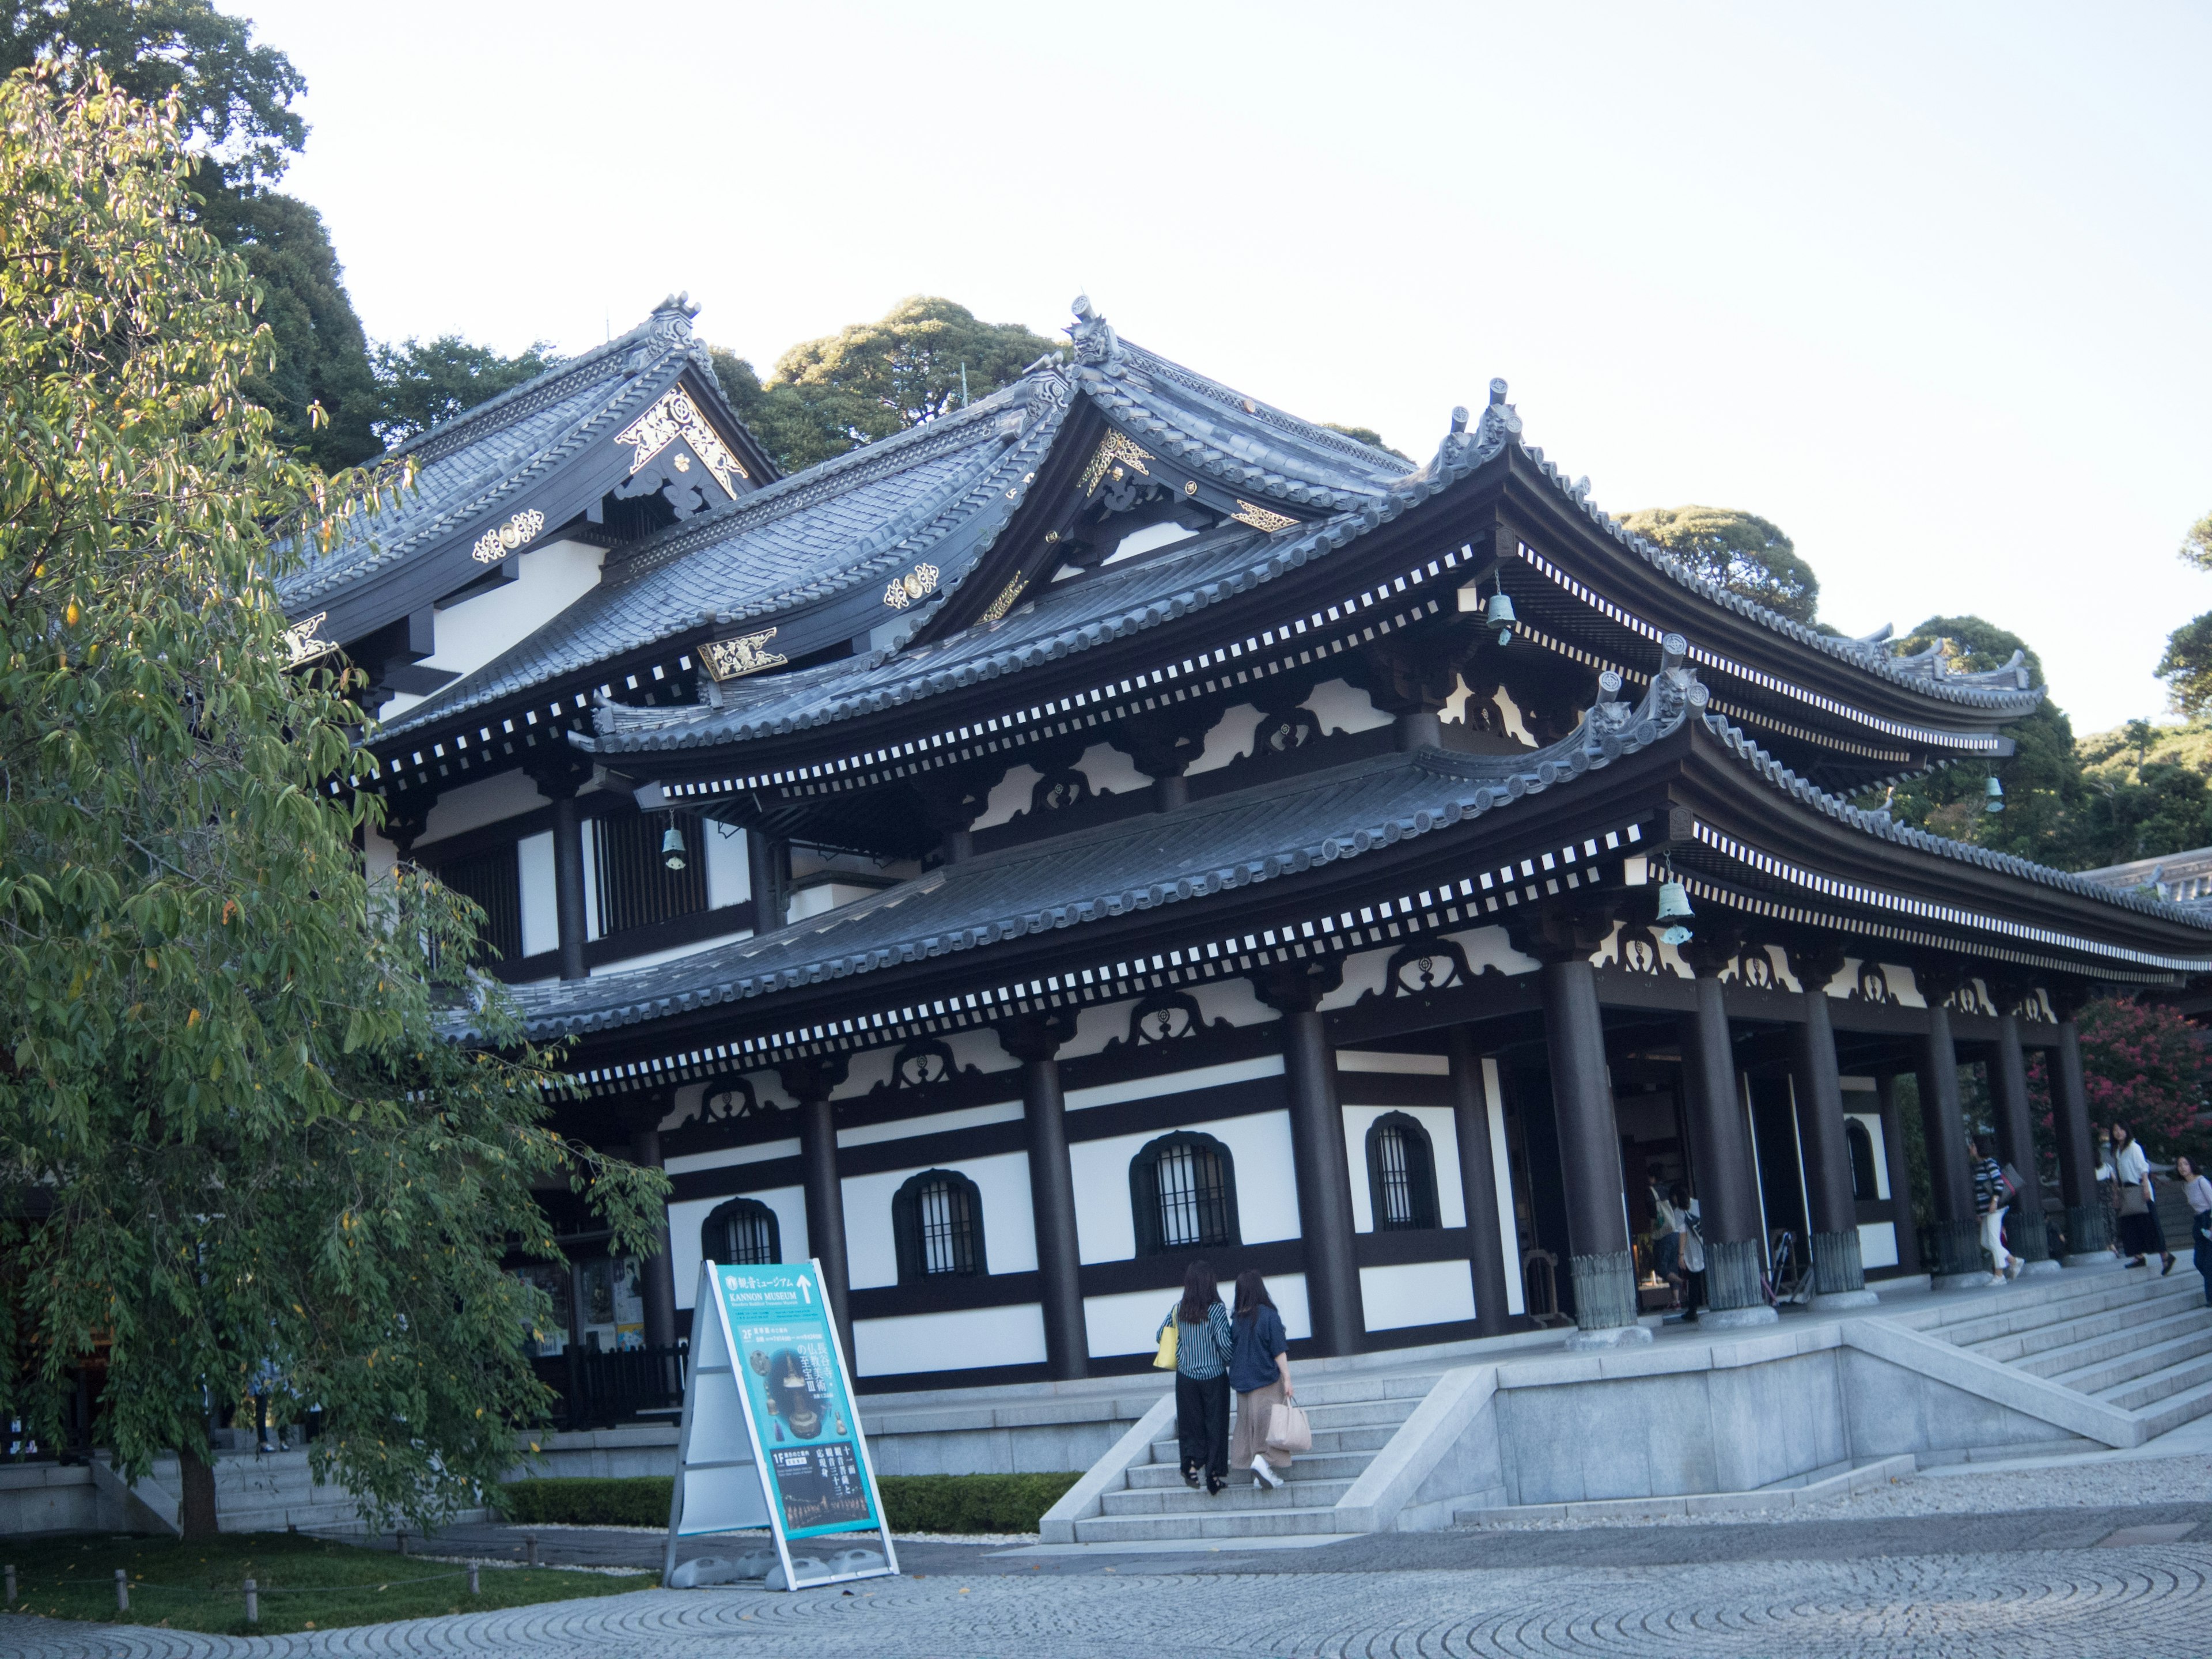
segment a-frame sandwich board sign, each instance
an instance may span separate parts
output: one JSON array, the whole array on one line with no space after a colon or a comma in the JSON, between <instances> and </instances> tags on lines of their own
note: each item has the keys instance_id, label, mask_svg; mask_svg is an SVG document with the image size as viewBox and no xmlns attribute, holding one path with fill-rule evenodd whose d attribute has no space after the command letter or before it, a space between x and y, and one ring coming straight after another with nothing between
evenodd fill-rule
<instances>
[{"instance_id":1,"label":"a-frame sandwich board sign","mask_svg":"<svg viewBox=\"0 0 2212 1659\"><path fill-rule=\"evenodd\" d=\"M678 1539L766 1526L771 1529L787 1587L800 1589L897 1572L896 1558L852 1393L833 1311L823 1297L819 1264L723 1265L702 1261L695 1305L690 1373L686 1382L663 1582L673 1572ZM882 1534L884 1564L799 1580L794 1572L792 1542L868 1530Z\"/></svg>"}]
</instances>

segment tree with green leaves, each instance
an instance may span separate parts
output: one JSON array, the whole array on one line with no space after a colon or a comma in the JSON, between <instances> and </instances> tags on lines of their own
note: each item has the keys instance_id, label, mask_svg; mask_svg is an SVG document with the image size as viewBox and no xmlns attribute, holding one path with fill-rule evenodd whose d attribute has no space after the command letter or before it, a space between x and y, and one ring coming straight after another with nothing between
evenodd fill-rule
<instances>
[{"instance_id":1,"label":"tree with green leaves","mask_svg":"<svg viewBox=\"0 0 2212 1659\"><path fill-rule=\"evenodd\" d=\"M937 417L962 404L1011 385L1031 364L1059 345L1018 324L982 323L965 307L944 298L917 296L902 301L882 319L793 346L778 360L774 375L764 384L747 361L725 350L714 353L714 367L724 392L758 440L785 471L796 471Z\"/></svg>"},{"instance_id":2,"label":"tree with green leaves","mask_svg":"<svg viewBox=\"0 0 2212 1659\"><path fill-rule=\"evenodd\" d=\"M1627 514L1620 521L1626 528L1668 550L1723 587L1802 623L1813 625L1819 601L1819 581L1811 567L1796 555L1792 540L1771 521L1741 510L1698 506L1646 509Z\"/></svg>"},{"instance_id":3,"label":"tree with green leaves","mask_svg":"<svg viewBox=\"0 0 2212 1659\"><path fill-rule=\"evenodd\" d=\"M425 342L411 337L397 345L380 344L373 353L377 394L373 424L377 437L387 447L459 415L538 375L559 362L549 341L538 340L512 356L449 333Z\"/></svg>"},{"instance_id":4,"label":"tree with green leaves","mask_svg":"<svg viewBox=\"0 0 2212 1659\"><path fill-rule=\"evenodd\" d=\"M2195 719L2212 715L2212 612L2207 612L2174 629L2154 672L2167 682L2172 704L2177 711ZM2191 527L2178 554L2184 562L2200 569L2212 570L2212 514L2207 514Z\"/></svg>"},{"instance_id":5,"label":"tree with green leaves","mask_svg":"<svg viewBox=\"0 0 2212 1659\"><path fill-rule=\"evenodd\" d=\"M271 372L271 331L252 317L249 270L193 221L185 110L151 110L91 75L32 70L0 81L0 1000L10 1025L0 1062L0 1409L51 1442L82 1368L105 1368L96 1434L131 1477L175 1449L189 1533L216 1526L210 1425L255 1393L279 1424L320 1413L314 1466L380 1512L428 1522L479 1499L549 1403L523 1352L526 1334L552 1322L548 1298L502 1268L507 1249L557 1255L532 1183L569 1181L610 1220L620 1249L646 1247L665 1182L559 1138L545 1121L554 1057L531 1050L498 987L469 970L473 908L412 872L371 885L355 844L375 804L328 787L367 765L349 736L362 717L332 672L293 667L270 573L377 496L361 474L326 478L286 451L247 386Z\"/></svg>"}]
</instances>

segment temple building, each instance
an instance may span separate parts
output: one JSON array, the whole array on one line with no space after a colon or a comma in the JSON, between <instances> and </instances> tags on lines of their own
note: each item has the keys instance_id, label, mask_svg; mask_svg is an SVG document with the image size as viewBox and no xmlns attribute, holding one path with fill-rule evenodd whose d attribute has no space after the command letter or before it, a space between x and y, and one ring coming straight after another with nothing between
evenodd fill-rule
<instances>
[{"instance_id":1,"label":"temple building","mask_svg":"<svg viewBox=\"0 0 2212 1659\"><path fill-rule=\"evenodd\" d=\"M1866 792L1941 765L2001 775L2008 726L2042 702L2018 666L1981 675L1799 625L1725 590L1618 525L1523 433L1502 381L1418 465L1279 410L1131 343L1079 300L1070 346L989 398L785 478L720 397L685 304L672 300L641 327L411 442L415 491L285 584L301 659L340 653L371 676L386 825L370 861L413 860L471 896L533 1035L573 1040L562 1128L667 1170L674 1188L659 1257L613 1261L584 1217L556 1212L574 1271L553 1285L576 1350L668 1349L684 1334L699 1261L820 1259L865 1389L907 1390L1139 1370L1188 1259L1265 1273L1300 1356L1346 1356L1555 1326L1575 1347L1649 1341L1653 1188L1689 1183L1701 1206L1711 1327L1771 1322L1777 1281L1804 1277L1820 1306L1869 1304L1884 1279L1984 1283L1958 1079L1985 1065L2002 1158L2058 1176L2045 1224L2013 1224L2031 1272L2106 1259L2073 1012L2093 994L2179 988L2212 970L2212 915L1890 823ZM1902 1110L1925 1139L1936 1224L1914 1225ZM2048 1058L2052 1127L2040 1131L2027 1070Z\"/></svg>"}]
</instances>

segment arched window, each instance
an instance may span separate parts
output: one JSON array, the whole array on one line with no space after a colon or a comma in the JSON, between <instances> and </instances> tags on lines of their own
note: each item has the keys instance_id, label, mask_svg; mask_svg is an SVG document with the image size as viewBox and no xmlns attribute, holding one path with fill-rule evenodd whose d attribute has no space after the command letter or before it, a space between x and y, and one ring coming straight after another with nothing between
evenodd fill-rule
<instances>
[{"instance_id":1,"label":"arched window","mask_svg":"<svg viewBox=\"0 0 2212 1659\"><path fill-rule=\"evenodd\" d=\"M1432 1145L1426 1131L1418 1121L1405 1112L1391 1111L1375 1119L1366 1134L1365 1149L1374 1224L1377 1231L1434 1228L1438 1225L1438 1208Z\"/></svg>"},{"instance_id":2,"label":"arched window","mask_svg":"<svg viewBox=\"0 0 2212 1659\"><path fill-rule=\"evenodd\" d=\"M1865 1126L1857 1121L1846 1118L1845 1131L1850 1175L1856 1200L1875 1200L1880 1195L1872 1139Z\"/></svg>"},{"instance_id":3,"label":"arched window","mask_svg":"<svg viewBox=\"0 0 2212 1659\"><path fill-rule=\"evenodd\" d=\"M1139 1255L1235 1246L1239 1242L1232 1156L1227 1147L1210 1135L1179 1131L1146 1144L1133 1159L1130 1172L1133 1210Z\"/></svg>"},{"instance_id":4,"label":"arched window","mask_svg":"<svg viewBox=\"0 0 2212 1659\"><path fill-rule=\"evenodd\" d=\"M909 1284L941 1276L974 1276L987 1273L981 1197L974 1182L953 1170L933 1170L909 1178L893 1197L893 1219L900 1283Z\"/></svg>"},{"instance_id":5,"label":"arched window","mask_svg":"<svg viewBox=\"0 0 2212 1659\"><path fill-rule=\"evenodd\" d=\"M702 1257L722 1265L771 1265L781 1261L779 1220L775 1212L764 1203L751 1198L736 1198L714 1208L702 1224Z\"/></svg>"}]
</instances>

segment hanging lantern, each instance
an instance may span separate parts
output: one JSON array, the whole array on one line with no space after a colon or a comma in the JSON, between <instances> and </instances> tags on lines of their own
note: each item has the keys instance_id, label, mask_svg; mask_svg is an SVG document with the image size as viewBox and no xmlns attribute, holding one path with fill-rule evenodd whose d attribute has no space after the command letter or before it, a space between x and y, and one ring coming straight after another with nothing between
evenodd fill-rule
<instances>
[{"instance_id":1,"label":"hanging lantern","mask_svg":"<svg viewBox=\"0 0 2212 1659\"><path fill-rule=\"evenodd\" d=\"M2002 814L2005 809L2003 787L1998 777L1992 774L1987 777L1985 784L1985 812L1991 815Z\"/></svg>"},{"instance_id":2,"label":"hanging lantern","mask_svg":"<svg viewBox=\"0 0 2212 1659\"><path fill-rule=\"evenodd\" d=\"M1486 611L1486 622L1501 647L1510 644L1517 624L1517 619L1512 602L1503 588L1502 584L1488 600Z\"/></svg>"},{"instance_id":3,"label":"hanging lantern","mask_svg":"<svg viewBox=\"0 0 2212 1659\"><path fill-rule=\"evenodd\" d=\"M1692 938L1692 930L1681 923L1694 915L1684 884L1671 874L1660 886L1656 920L1673 923L1660 935L1663 943L1676 947Z\"/></svg>"},{"instance_id":4,"label":"hanging lantern","mask_svg":"<svg viewBox=\"0 0 2212 1659\"><path fill-rule=\"evenodd\" d=\"M681 830L673 822L672 818L662 838L661 848L665 865L671 872L680 871L685 867L685 845Z\"/></svg>"}]
</instances>

